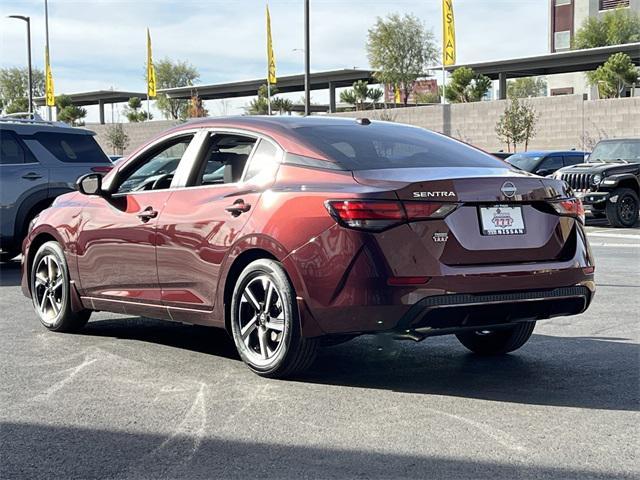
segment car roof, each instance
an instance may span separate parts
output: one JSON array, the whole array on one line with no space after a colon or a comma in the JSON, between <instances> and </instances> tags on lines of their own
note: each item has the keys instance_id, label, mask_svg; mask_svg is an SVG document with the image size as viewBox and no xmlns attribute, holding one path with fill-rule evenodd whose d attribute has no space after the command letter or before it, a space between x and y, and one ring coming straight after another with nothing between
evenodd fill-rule
<instances>
[{"instance_id":1,"label":"car roof","mask_svg":"<svg viewBox=\"0 0 640 480\"><path fill-rule=\"evenodd\" d=\"M13 118L0 117L0 129L13 131L20 135L33 135L34 133L47 132L86 135L95 135L95 132L81 127L73 127L67 124L60 122L52 122L40 120L32 120Z\"/></svg>"}]
</instances>

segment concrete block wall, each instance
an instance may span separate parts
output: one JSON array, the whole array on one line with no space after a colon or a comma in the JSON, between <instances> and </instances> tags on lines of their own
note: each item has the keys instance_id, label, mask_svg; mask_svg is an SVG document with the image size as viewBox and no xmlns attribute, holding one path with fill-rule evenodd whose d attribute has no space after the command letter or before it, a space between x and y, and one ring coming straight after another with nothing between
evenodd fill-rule
<instances>
[{"instance_id":1,"label":"concrete block wall","mask_svg":"<svg viewBox=\"0 0 640 480\"><path fill-rule=\"evenodd\" d=\"M122 123L124 130L129 137L129 144L123 153L126 155L134 151L139 146L145 143L164 131L169 129L179 123L178 121L164 120L159 121L155 121L136 123ZM107 133L112 124L88 124L84 127L95 132L96 132L96 140L105 152L110 155L119 152L113 152L113 150L109 145L107 139Z\"/></svg>"},{"instance_id":2,"label":"concrete block wall","mask_svg":"<svg viewBox=\"0 0 640 480\"><path fill-rule=\"evenodd\" d=\"M640 137L640 97L617 99L584 101L580 95L532 98L525 100L535 108L539 116L535 136L530 143L529 149L591 149L595 143L602 138L625 137ZM396 122L411 124L444 133L489 151L506 150L506 145L500 143L495 132L495 126L508 102L504 100L463 104L435 105L383 111L351 112L335 114L339 116L381 118L390 117Z\"/></svg>"},{"instance_id":3,"label":"concrete block wall","mask_svg":"<svg viewBox=\"0 0 640 480\"><path fill-rule=\"evenodd\" d=\"M584 101L580 95L532 98L527 100L535 109L539 116L535 135L528 149L568 149L573 148L590 150L601 138L628 137L640 137L640 97L631 98ZM495 126L508 101L498 100L463 104L438 105L360 112L347 112L333 115L352 117L366 116L373 119L391 117L395 122L411 124L444 133L489 151L506 150L506 145L500 143L495 132ZM124 123L123 127L131 140L124 154L130 153L142 144L178 123L177 121L152 121L140 123ZM111 154L112 150L106 140L106 133L110 125L88 124L86 128L97 132L97 141L107 153Z\"/></svg>"}]
</instances>

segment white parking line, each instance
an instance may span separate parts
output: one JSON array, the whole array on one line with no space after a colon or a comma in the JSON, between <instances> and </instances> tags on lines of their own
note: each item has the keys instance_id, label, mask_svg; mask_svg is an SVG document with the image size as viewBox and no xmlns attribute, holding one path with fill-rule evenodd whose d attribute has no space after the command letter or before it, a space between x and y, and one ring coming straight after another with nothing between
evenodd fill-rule
<instances>
[{"instance_id":1,"label":"white parking line","mask_svg":"<svg viewBox=\"0 0 640 480\"><path fill-rule=\"evenodd\" d=\"M629 239L640 240L640 235L630 234L617 233L603 232L589 232L588 230L587 235L593 237L601 237L612 238Z\"/></svg>"},{"instance_id":2,"label":"white parking line","mask_svg":"<svg viewBox=\"0 0 640 480\"><path fill-rule=\"evenodd\" d=\"M640 248L640 244L626 243L605 243L589 242L589 245L593 247L621 247L636 248Z\"/></svg>"}]
</instances>

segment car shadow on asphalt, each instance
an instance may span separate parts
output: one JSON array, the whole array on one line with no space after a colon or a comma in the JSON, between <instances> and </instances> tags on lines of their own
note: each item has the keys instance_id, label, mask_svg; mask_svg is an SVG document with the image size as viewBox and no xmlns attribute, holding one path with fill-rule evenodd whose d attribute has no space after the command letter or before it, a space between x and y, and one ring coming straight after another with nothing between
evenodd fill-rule
<instances>
[{"instance_id":1,"label":"car shadow on asphalt","mask_svg":"<svg viewBox=\"0 0 640 480\"><path fill-rule=\"evenodd\" d=\"M56 479L77 478L170 478L201 479L216 478L235 479L260 478L264 479L335 478L357 478L380 479L399 478L496 479L534 479L545 478L618 480L635 478L633 474L617 471L591 470L587 464L583 468L540 465L518 461L509 463L424 454L393 453L380 450L291 444L290 439L284 438L269 442L220 438L182 436L178 438L153 433L133 432L27 423L5 422L1 431L3 442L2 478ZM428 432L424 432L426 442L429 437Z\"/></svg>"},{"instance_id":2,"label":"car shadow on asphalt","mask_svg":"<svg viewBox=\"0 0 640 480\"><path fill-rule=\"evenodd\" d=\"M78 334L85 335L132 340L167 346L204 354L209 354L229 359L240 360L233 341L225 331L221 329L192 325L188 325L166 321L140 317L129 317L104 320L98 320L90 321Z\"/></svg>"},{"instance_id":3,"label":"car shadow on asphalt","mask_svg":"<svg viewBox=\"0 0 640 480\"><path fill-rule=\"evenodd\" d=\"M363 337L342 345L323 349L311 368L296 380L306 382L388 390L400 392L450 396L526 404L614 410L640 411L640 345L632 343L627 339L592 337L560 337L534 334L529 343L516 352L498 357L483 357L467 352L452 336L428 339L421 343L394 342L380 345L375 337Z\"/></svg>"},{"instance_id":4,"label":"car shadow on asphalt","mask_svg":"<svg viewBox=\"0 0 640 480\"><path fill-rule=\"evenodd\" d=\"M527 404L632 411L640 411L640 377L638 370L640 359L640 345L632 343L627 338L597 337L564 337L534 334L529 342L517 352L498 357L484 357L468 353L453 336L431 338L419 343L408 341L387 341L377 336L364 336L338 346L322 348L310 369L292 380L299 382L387 390L408 393L451 396ZM89 322L80 334L141 341L239 361L233 340L221 329L185 325L163 321L132 317Z\"/></svg>"}]
</instances>

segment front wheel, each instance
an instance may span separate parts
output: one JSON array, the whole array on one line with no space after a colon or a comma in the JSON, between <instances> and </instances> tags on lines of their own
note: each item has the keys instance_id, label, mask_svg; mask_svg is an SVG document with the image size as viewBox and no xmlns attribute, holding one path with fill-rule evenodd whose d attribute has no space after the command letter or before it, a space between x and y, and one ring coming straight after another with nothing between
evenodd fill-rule
<instances>
[{"instance_id":1,"label":"front wheel","mask_svg":"<svg viewBox=\"0 0 640 480\"><path fill-rule=\"evenodd\" d=\"M88 320L92 311L86 310L75 312L71 309L70 286L70 281L67 264L62 249L58 243L53 240L42 245L37 252L34 258L31 271L31 292L34 308L41 322L47 329L58 332L75 332L82 328Z\"/></svg>"},{"instance_id":2,"label":"front wheel","mask_svg":"<svg viewBox=\"0 0 640 480\"><path fill-rule=\"evenodd\" d=\"M613 227L620 227L629 228L634 226L638 219L639 211L639 203L638 195L631 189L625 188L621 188L614 191L611 197L616 199L615 203L608 200L606 208L606 215L609 222Z\"/></svg>"},{"instance_id":3,"label":"front wheel","mask_svg":"<svg viewBox=\"0 0 640 480\"><path fill-rule=\"evenodd\" d=\"M468 349L475 353L482 355L496 355L505 354L518 349L524 345L532 335L536 322L527 322L523 323L519 323L507 329L491 330L479 330L455 334L459 341Z\"/></svg>"},{"instance_id":4,"label":"front wheel","mask_svg":"<svg viewBox=\"0 0 640 480\"><path fill-rule=\"evenodd\" d=\"M238 278L233 293L231 305L231 328L234 341L240 356L250 369L259 375L272 378L281 378L293 375L306 369L312 362L316 355L318 340L314 338L303 338L301 331L295 292L281 264L271 259L259 259L248 265Z\"/></svg>"}]
</instances>

